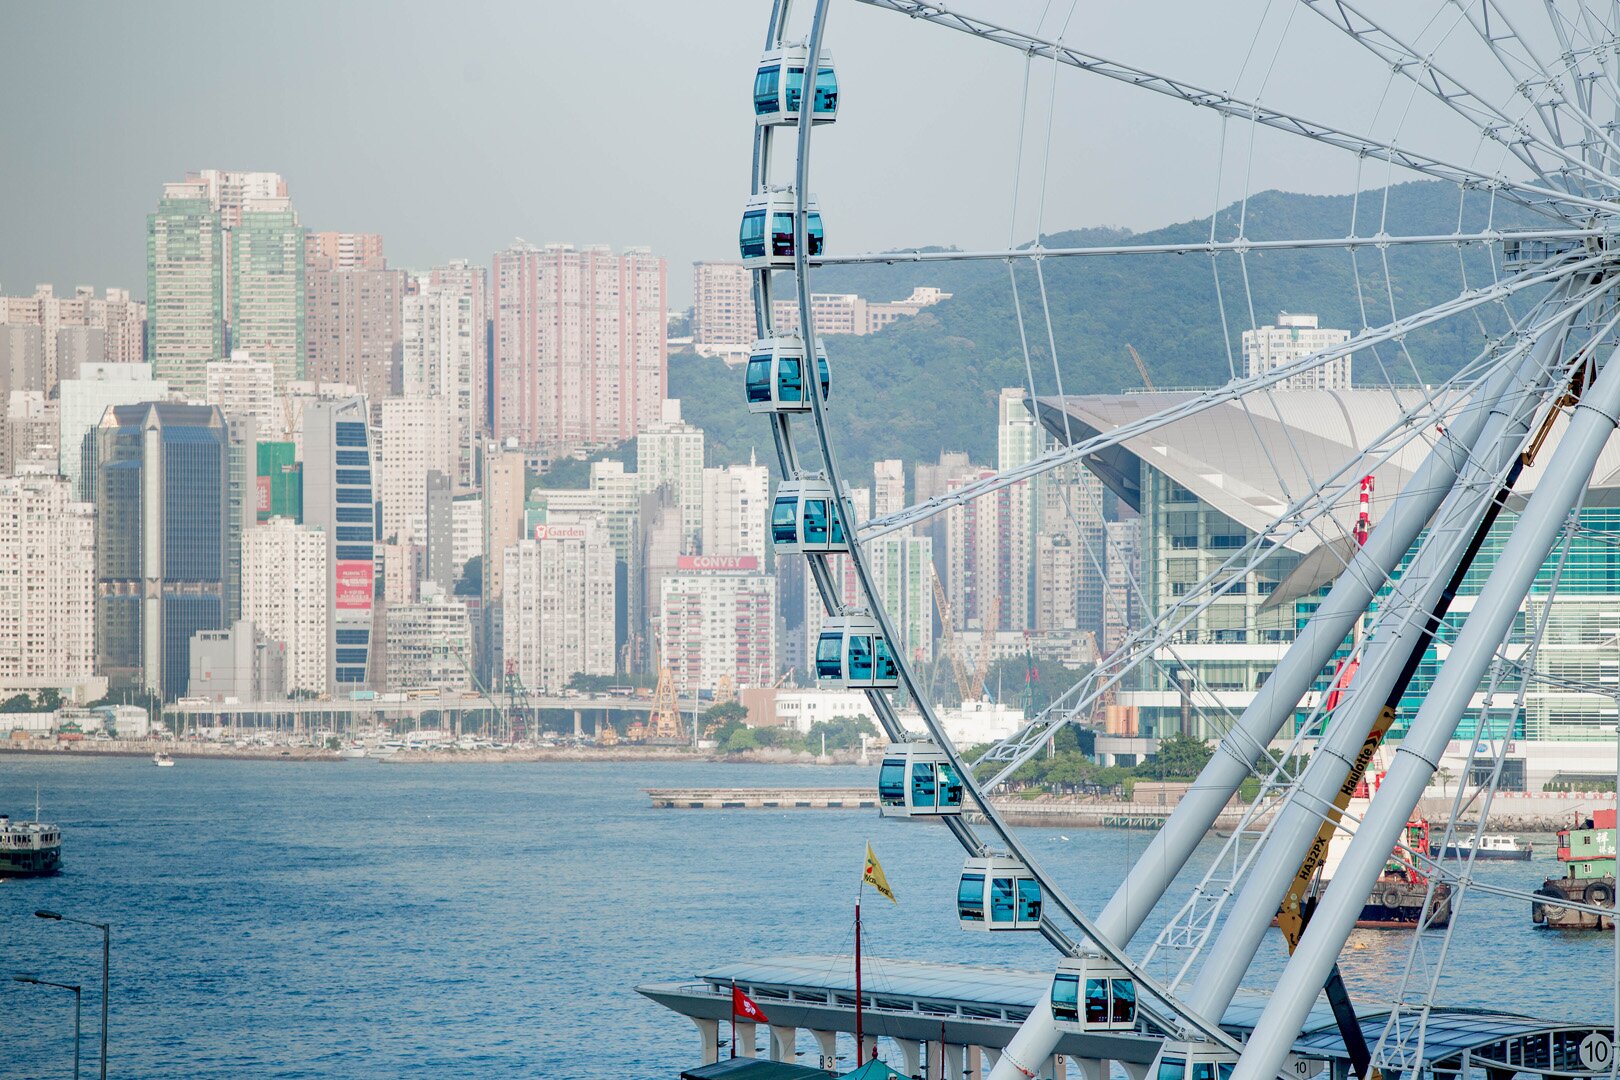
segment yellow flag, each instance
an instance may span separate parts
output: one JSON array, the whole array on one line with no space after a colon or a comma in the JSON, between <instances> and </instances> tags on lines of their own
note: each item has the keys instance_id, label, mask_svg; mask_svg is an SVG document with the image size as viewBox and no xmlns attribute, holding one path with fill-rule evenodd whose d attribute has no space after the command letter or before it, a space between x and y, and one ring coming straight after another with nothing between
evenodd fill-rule
<instances>
[{"instance_id":1,"label":"yellow flag","mask_svg":"<svg viewBox=\"0 0 1620 1080\"><path fill-rule=\"evenodd\" d=\"M882 895L892 902L898 903L889 885L883 870L868 841L864 867L863 882L871 885Z\"/></svg>"}]
</instances>

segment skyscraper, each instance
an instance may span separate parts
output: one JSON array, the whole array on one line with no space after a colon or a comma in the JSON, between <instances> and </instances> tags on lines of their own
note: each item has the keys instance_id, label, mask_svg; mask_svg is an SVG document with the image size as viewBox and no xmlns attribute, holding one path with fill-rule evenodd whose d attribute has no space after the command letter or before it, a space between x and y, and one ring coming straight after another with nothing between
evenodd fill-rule
<instances>
[{"instance_id":1,"label":"skyscraper","mask_svg":"<svg viewBox=\"0 0 1620 1080\"><path fill-rule=\"evenodd\" d=\"M554 693L564 688L573 674L610 675L615 671L614 643L616 598L613 550L604 533L589 521L537 525L529 536L504 551L503 654L507 665L530 692Z\"/></svg>"},{"instance_id":2,"label":"skyscraper","mask_svg":"<svg viewBox=\"0 0 1620 1080\"><path fill-rule=\"evenodd\" d=\"M225 419L215 407L162 402L112 406L101 420L96 440L97 571L96 638L97 666L114 687L142 687L170 700L184 693L189 676L189 642L198 630L220 629L227 624L227 550L230 534L230 445Z\"/></svg>"},{"instance_id":3,"label":"skyscraper","mask_svg":"<svg viewBox=\"0 0 1620 1080\"><path fill-rule=\"evenodd\" d=\"M225 338L224 319L224 254L220 218L203 183L166 183L157 209L147 220L148 313L146 350L156 376L184 395L200 400L206 390L205 365L223 355Z\"/></svg>"},{"instance_id":4,"label":"skyscraper","mask_svg":"<svg viewBox=\"0 0 1620 1080\"><path fill-rule=\"evenodd\" d=\"M0 479L0 693L6 696L50 688L65 691L64 695L84 702L94 679L95 518L93 506L72 500L70 485L58 477L30 476Z\"/></svg>"},{"instance_id":5,"label":"skyscraper","mask_svg":"<svg viewBox=\"0 0 1620 1080\"><path fill-rule=\"evenodd\" d=\"M427 540L426 503L428 473L450 475L454 459L450 399L434 397L397 397L382 401L377 461L377 493L381 503L382 538L387 542L423 545Z\"/></svg>"},{"instance_id":6,"label":"skyscraper","mask_svg":"<svg viewBox=\"0 0 1620 1080\"><path fill-rule=\"evenodd\" d=\"M402 298L406 290L403 271L383 269L334 269L324 257L309 257L306 251L305 312L306 376L313 381L345 384L356 388L374 405L400 392Z\"/></svg>"},{"instance_id":7,"label":"skyscraper","mask_svg":"<svg viewBox=\"0 0 1620 1080\"><path fill-rule=\"evenodd\" d=\"M302 379L305 361L305 247L303 233L288 198L250 198L243 203L237 224L230 230L231 251L230 330L232 351L246 350L258 361L272 364L278 388L293 380Z\"/></svg>"},{"instance_id":8,"label":"skyscraper","mask_svg":"<svg viewBox=\"0 0 1620 1080\"><path fill-rule=\"evenodd\" d=\"M94 441L96 431L106 409L111 406L165 400L170 388L166 382L153 379L150 366L143 364L103 364L85 366L75 378L60 382L59 440L59 469L72 482L74 498L91 501L96 497L95 477L97 458Z\"/></svg>"},{"instance_id":9,"label":"skyscraper","mask_svg":"<svg viewBox=\"0 0 1620 1080\"><path fill-rule=\"evenodd\" d=\"M1278 315L1277 323L1242 332L1242 341L1247 375L1252 378L1312 354L1347 342L1351 336L1349 330L1320 328L1315 314L1291 314L1284 312ZM1332 389L1350 389L1352 384L1352 354L1347 354L1308 371L1288 377L1276 386L1279 390Z\"/></svg>"},{"instance_id":10,"label":"skyscraper","mask_svg":"<svg viewBox=\"0 0 1620 1080\"><path fill-rule=\"evenodd\" d=\"M335 696L366 686L372 649L376 515L367 404L363 396L339 400L311 402L305 409L303 420L304 470L304 522L324 532L328 554L327 625L328 684Z\"/></svg>"},{"instance_id":11,"label":"skyscraper","mask_svg":"<svg viewBox=\"0 0 1620 1080\"><path fill-rule=\"evenodd\" d=\"M682 420L679 400L667 400L662 403L661 418L655 423L651 423L637 437L637 471L643 491L650 492L667 485L680 512L682 525L682 549L685 554L698 553L703 522L704 470L704 433L701 429Z\"/></svg>"},{"instance_id":12,"label":"skyscraper","mask_svg":"<svg viewBox=\"0 0 1620 1080\"><path fill-rule=\"evenodd\" d=\"M769 478L766 466L751 465L703 469L702 520L702 553L706 555L744 555L754 557L762 567L768 545L766 531Z\"/></svg>"},{"instance_id":13,"label":"skyscraper","mask_svg":"<svg viewBox=\"0 0 1620 1080\"><path fill-rule=\"evenodd\" d=\"M288 688L318 695L328 693L328 617L330 579L327 538L318 530L303 528L287 518L276 518L247 530L243 543L243 592L242 615L261 633L284 647Z\"/></svg>"},{"instance_id":14,"label":"skyscraper","mask_svg":"<svg viewBox=\"0 0 1620 1080\"><path fill-rule=\"evenodd\" d=\"M680 556L675 572L662 578L658 625L658 637L663 664L673 671L681 695L718 688L722 678L729 675L735 688L770 686L775 674L775 579L760 572L760 561L752 555Z\"/></svg>"},{"instance_id":15,"label":"skyscraper","mask_svg":"<svg viewBox=\"0 0 1620 1080\"><path fill-rule=\"evenodd\" d=\"M579 449L625 442L658 419L666 385L667 345L665 330L666 267L664 260L639 247L616 256L608 248L553 244L541 249L521 244L496 254L493 287L495 366L494 404L497 436L558 457Z\"/></svg>"},{"instance_id":16,"label":"skyscraper","mask_svg":"<svg viewBox=\"0 0 1620 1080\"><path fill-rule=\"evenodd\" d=\"M56 351L62 341L78 345L80 338L62 336L64 331L95 330L100 332L100 354L77 357L80 362L140 363L145 357L146 304L131 300L127 289L107 288L104 297L96 297L93 287L77 286L72 297L57 296L51 284L40 284L30 297L0 297L0 325L26 325L40 328L44 353L43 380L48 391L59 379L73 377L71 367L63 371L63 363L71 365L73 358L60 362Z\"/></svg>"},{"instance_id":17,"label":"skyscraper","mask_svg":"<svg viewBox=\"0 0 1620 1080\"><path fill-rule=\"evenodd\" d=\"M486 396L485 271L462 260L434 269L414 294L405 295L402 302L402 391L405 396L443 398L450 404L451 438L456 451L453 478L457 493L472 491L477 485L479 436L485 431Z\"/></svg>"},{"instance_id":18,"label":"skyscraper","mask_svg":"<svg viewBox=\"0 0 1620 1080\"><path fill-rule=\"evenodd\" d=\"M383 239L380 234L350 233L326 231L306 233L306 255L312 264L317 262L323 269L344 270L378 270L386 268Z\"/></svg>"},{"instance_id":19,"label":"skyscraper","mask_svg":"<svg viewBox=\"0 0 1620 1080\"><path fill-rule=\"evenodd\" d=\"M695 350L700 355L742 356L757 337L752 274L739 262L695 262L693 278L692 336Z\"/></svg>"}]
</instances>

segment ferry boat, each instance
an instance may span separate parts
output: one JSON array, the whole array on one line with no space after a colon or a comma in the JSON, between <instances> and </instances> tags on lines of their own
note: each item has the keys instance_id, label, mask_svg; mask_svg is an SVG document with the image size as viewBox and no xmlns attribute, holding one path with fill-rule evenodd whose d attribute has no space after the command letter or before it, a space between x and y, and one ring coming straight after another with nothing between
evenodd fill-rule
<instances>
[{"instance_id":1,"label":"ferry boat","mask_svg":"<svg viewBox=\"0 0 1620 1080\"><path fill-rule=\"evenodd\" d=\"M158 767L173 767L175 763L173 758L162 751L157 751L153 757L153 764Z\"/></svg>"},{"instance_id":2,"label":"ferry boat","mask_svg":"<svg viewBox=\"0 0 1620 1080\"><path fill-rule=\"evenodd\" d=\"M36 802L36 819L32 822L13 821L7 816L0 813L0 878L49 876L58 872L60 865L61 833L58 825L38 821L38 808Z\"/></svg>"},{"instance_id":3,"label":"ferry boat","mask_svg":"<svg viewBox=\"0 0 1620 1080\"><path fill-rule=\"evenodd\" d=\"M1614 930L1614 917L1563 906L1556 901L1566 900L1601 908L1613 908L1616 894L1615 853L1616 810L1601 810L1584 819L1577 817L1572 828L1559 830L1557 857L1565 866L1564 876L1546 879L1536 893L1541 898L1531 903L1532 922L1552 929L1591 930Z\"/></svg>"},{"instance_id":4,"label":"ferry boat","mask_svg":"<svg viewBox=\"0 0 1620 1080\"><path fill-rule=\"evenodd\" d=\"M1444 846L1442 853L1443 858L1467 859L1471 853L1475 860L1495 860L1528 861L1532 856L1532 845L1521 842L1514 837L1504 834L1485 834L1480 837L1477 847L1472 836L1460 837Z\"/></svg>"}]
</instances>

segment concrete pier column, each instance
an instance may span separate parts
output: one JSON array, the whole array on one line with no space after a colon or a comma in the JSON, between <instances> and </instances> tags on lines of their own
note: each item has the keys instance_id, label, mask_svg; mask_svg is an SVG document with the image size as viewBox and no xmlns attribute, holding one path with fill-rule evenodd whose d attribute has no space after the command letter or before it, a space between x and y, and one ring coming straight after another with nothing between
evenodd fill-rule
<instances>
[{"instance_id":1,"label":"concrete pier column","mask_svg":"<svg viewBox=\"0 0 1620 1080\"><path fill-rule=\"evenodd\" d=\"M836 1043L837 1033L833 1031L825 1031L811 1030L810 1034L816 1042L819 1060L818 1067L830 1072L837 1071L837 1063L836 1059L837 1049Z\"/></svg>"},{"instance_id":2,"label":"concrete pier column","mask_svg":"<svg viewBox=\"0 0 1620 1080\"><path fill-rule=\"evenodd\" d=\"M582 724L583 720L582 710L576 708L573 711L573 731L576 738L582 736L583 730Z\"/></svg>"},{"instance_id":3,"label":"concrete pier column","mask_svg":"<svg viewBox=\"0 0 1620 1080\"><path fill-rule=\"evenodd\" d=\"M792 1063L796 1060L797 1027L772 1024L768 1027L769 1037L769 1058L773 1061Z\"/></svg>"},{"instance_id":4,"label":"concrete pier column","mask_svg":"<svg viewBox=\"0 0 1620 1080\"><path fill-rule=\"evenodd\" d=\"M696 1017L690 1017L698 1029L702 1045L703 1063L711 1064L719 1061L719 1047L718 1043L719 1021L715 1019L708 1019Z\"/></svg>"},{"instance_id":5,"label":"concrete pier column","mask_svg":"<svg viewBox=\"0 0 1620 1080\"><path fill-rule=\"evenodd\" d=\"M1075 1058L1075 1062L1079 1066L1085 1080L1109 1080L1110 1072L1110 1062L1106 1059L1091 1059Z\"/></svg>"},{"instance_id":6,"label":"concrete pier column","mask_svg":"<svg viewBox=\"0 0 1620 1080\"><path fill-rule=\"evenodd\" d=\"M966 1047L959 1045L946 1043L943 1048L944 1052L944 1062L943 1077L947 1080L964 1080L964 1054Z\"/></svg>"},{"instance_id":7,"label":"concrete pier column","mask_svg":"<svg viewBox=\"0 0 1620 1080\"><path fill-rule=\"evenodd\" d=\"M896 1044L900 1051L902 1060L902 1066L899 1070L907 1076L914 1078L921 1077L921 1044L913 1040L897 1040Z\"/></svg>"},{"instance_id":8,"label":"concrete pier column","mask_svg":"<svg viewBox=\"0 0 1620 1080\"><path fill-rule=\"evenodd\" d=\"M1126 1073L1129 1080L1146 1080L1152 1067L1152 1062L1139 1063L1122 1061L1119 1063Z\"/></svg>"},{"instance_id":9,"label":"concrete pier column","mask_svg":"<svg viewBox=\"0 0 1620 1080\"><path fill-rule=\"evenodd\" d=\"M753 1058L757 1056L757 1025L752 1022L736 1021L735 1026L736 1056Z\"/></svg>"},{"instance_id":10,"label":"concrete pier column","mask_svg":"<svg viewBox=\"0 0 1620 1080\"><path fill-rule=\"evenodd\" d=\"M986 1075L987 1071L982 1060L982 1051L980 1047L968 1044L965 1048L965 1075L971 1080L979 1080Z\"/></svg>"},{"instance_id":11,"label":"concrete pier column","mask_svg":"<svg viewBox=\"0 0 1620 1080\"><path fill-rule=\"evenodd\" d=\"M1002 1049L994 1047L981 1047L983 1057L981 1077L988 1077L1002 1055Z\"/></svg>"}]
</instances>

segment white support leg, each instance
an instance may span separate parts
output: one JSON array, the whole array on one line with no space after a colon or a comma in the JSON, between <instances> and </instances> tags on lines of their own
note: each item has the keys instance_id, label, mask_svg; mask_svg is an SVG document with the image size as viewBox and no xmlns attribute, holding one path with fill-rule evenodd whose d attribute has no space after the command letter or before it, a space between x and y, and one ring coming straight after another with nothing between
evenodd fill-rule
<instances>
[{"instance_id":1,"label":"white support leg","mask_svg":"<svg viewBox=\"0 0 1620 1080\"><path fill-rule=\"evenodd\" d=\"M1079 1067L1085 1080L1109 1080L1110 1074L1110 1062L1106 1059L1091 1059L1075 1058L1075 1062Z\"/></svg>"},{"instance_id":2,"label":"white support leg","mask_svg":"<svg viewBox=\"0 0 1620 1080\"><path fill-rule=\"evenodd\" d=\"M1135 1062L1121 1061L1119 1063L1127 1075L1128 1080L1146 1080L1152 1067L1152 1062L1139 1063Z\"/></svg>"},{"instance_id":3,"label":"white support leg","mask_svg":"<svg viewBox=\"0 0 1620 1080\"><path fill-rule=\"evenodd\" d=\"M902 1060L902 1066L900 1070L908 1077L917 1078L922 1076L922 1065L921 1061L923 1044L910 1039L897 1041Z\"/></svg>"},{"instance_id":4,"label":"white support leg","mask_svg":"<svg viewBox=\"0 0 1620 1080\"><path fill-rule=\"evenodd\" d=\"M810 1033L816 1043L819 1060L818 1067L829 1072L834 1072L838 1071L836 1056L837 1052L837 1033L833 1031L812 1030Z\"/></svg>"},{"instance_id":5,"label":"white support leg","mask_svg":"<svg viewBox=\"0 0 1620 1080\"><path fill-rule=\"evenodd\" d=\"M946 1043L943 1047L944 1055L944 1065L943 1074L944 1080L964 1080L964 1046Z\"/></svg>"},{"instance_id":6,"label":"white support leg","mask_svg":"<svg viewBox=\"0 0 1620 1080\"><path fill-rule=\"evenodd\" d=\"M703 1063L712 1064L719 1060L719 1021L714 1019L707 1019L696 1017L691 1017L699 1032L702 1046Z\"/></svg>"},{"instance_id":7,"label":"white support leg","mask_svg":"<svg viewBox=\"0 0 1620 1080\"><path fill-rule=\"evenodd\" d=\"M793 1063L796 1057L797 1027L770 1024L768 1029L769 1033L769 1058L773 1061Z\"/></svg>"},{"instance_id":8,"label":"white support leg","mask_svg":"<svg viewBox=\"0 0 1620 1080\"><path fill-rule=\"evenodd\" d=\"M735 1051L737 1056L753 1058L757 1056L757 1027L756 1023L737 1021L735 1025Z\"/></svg>"}]
</instances>

